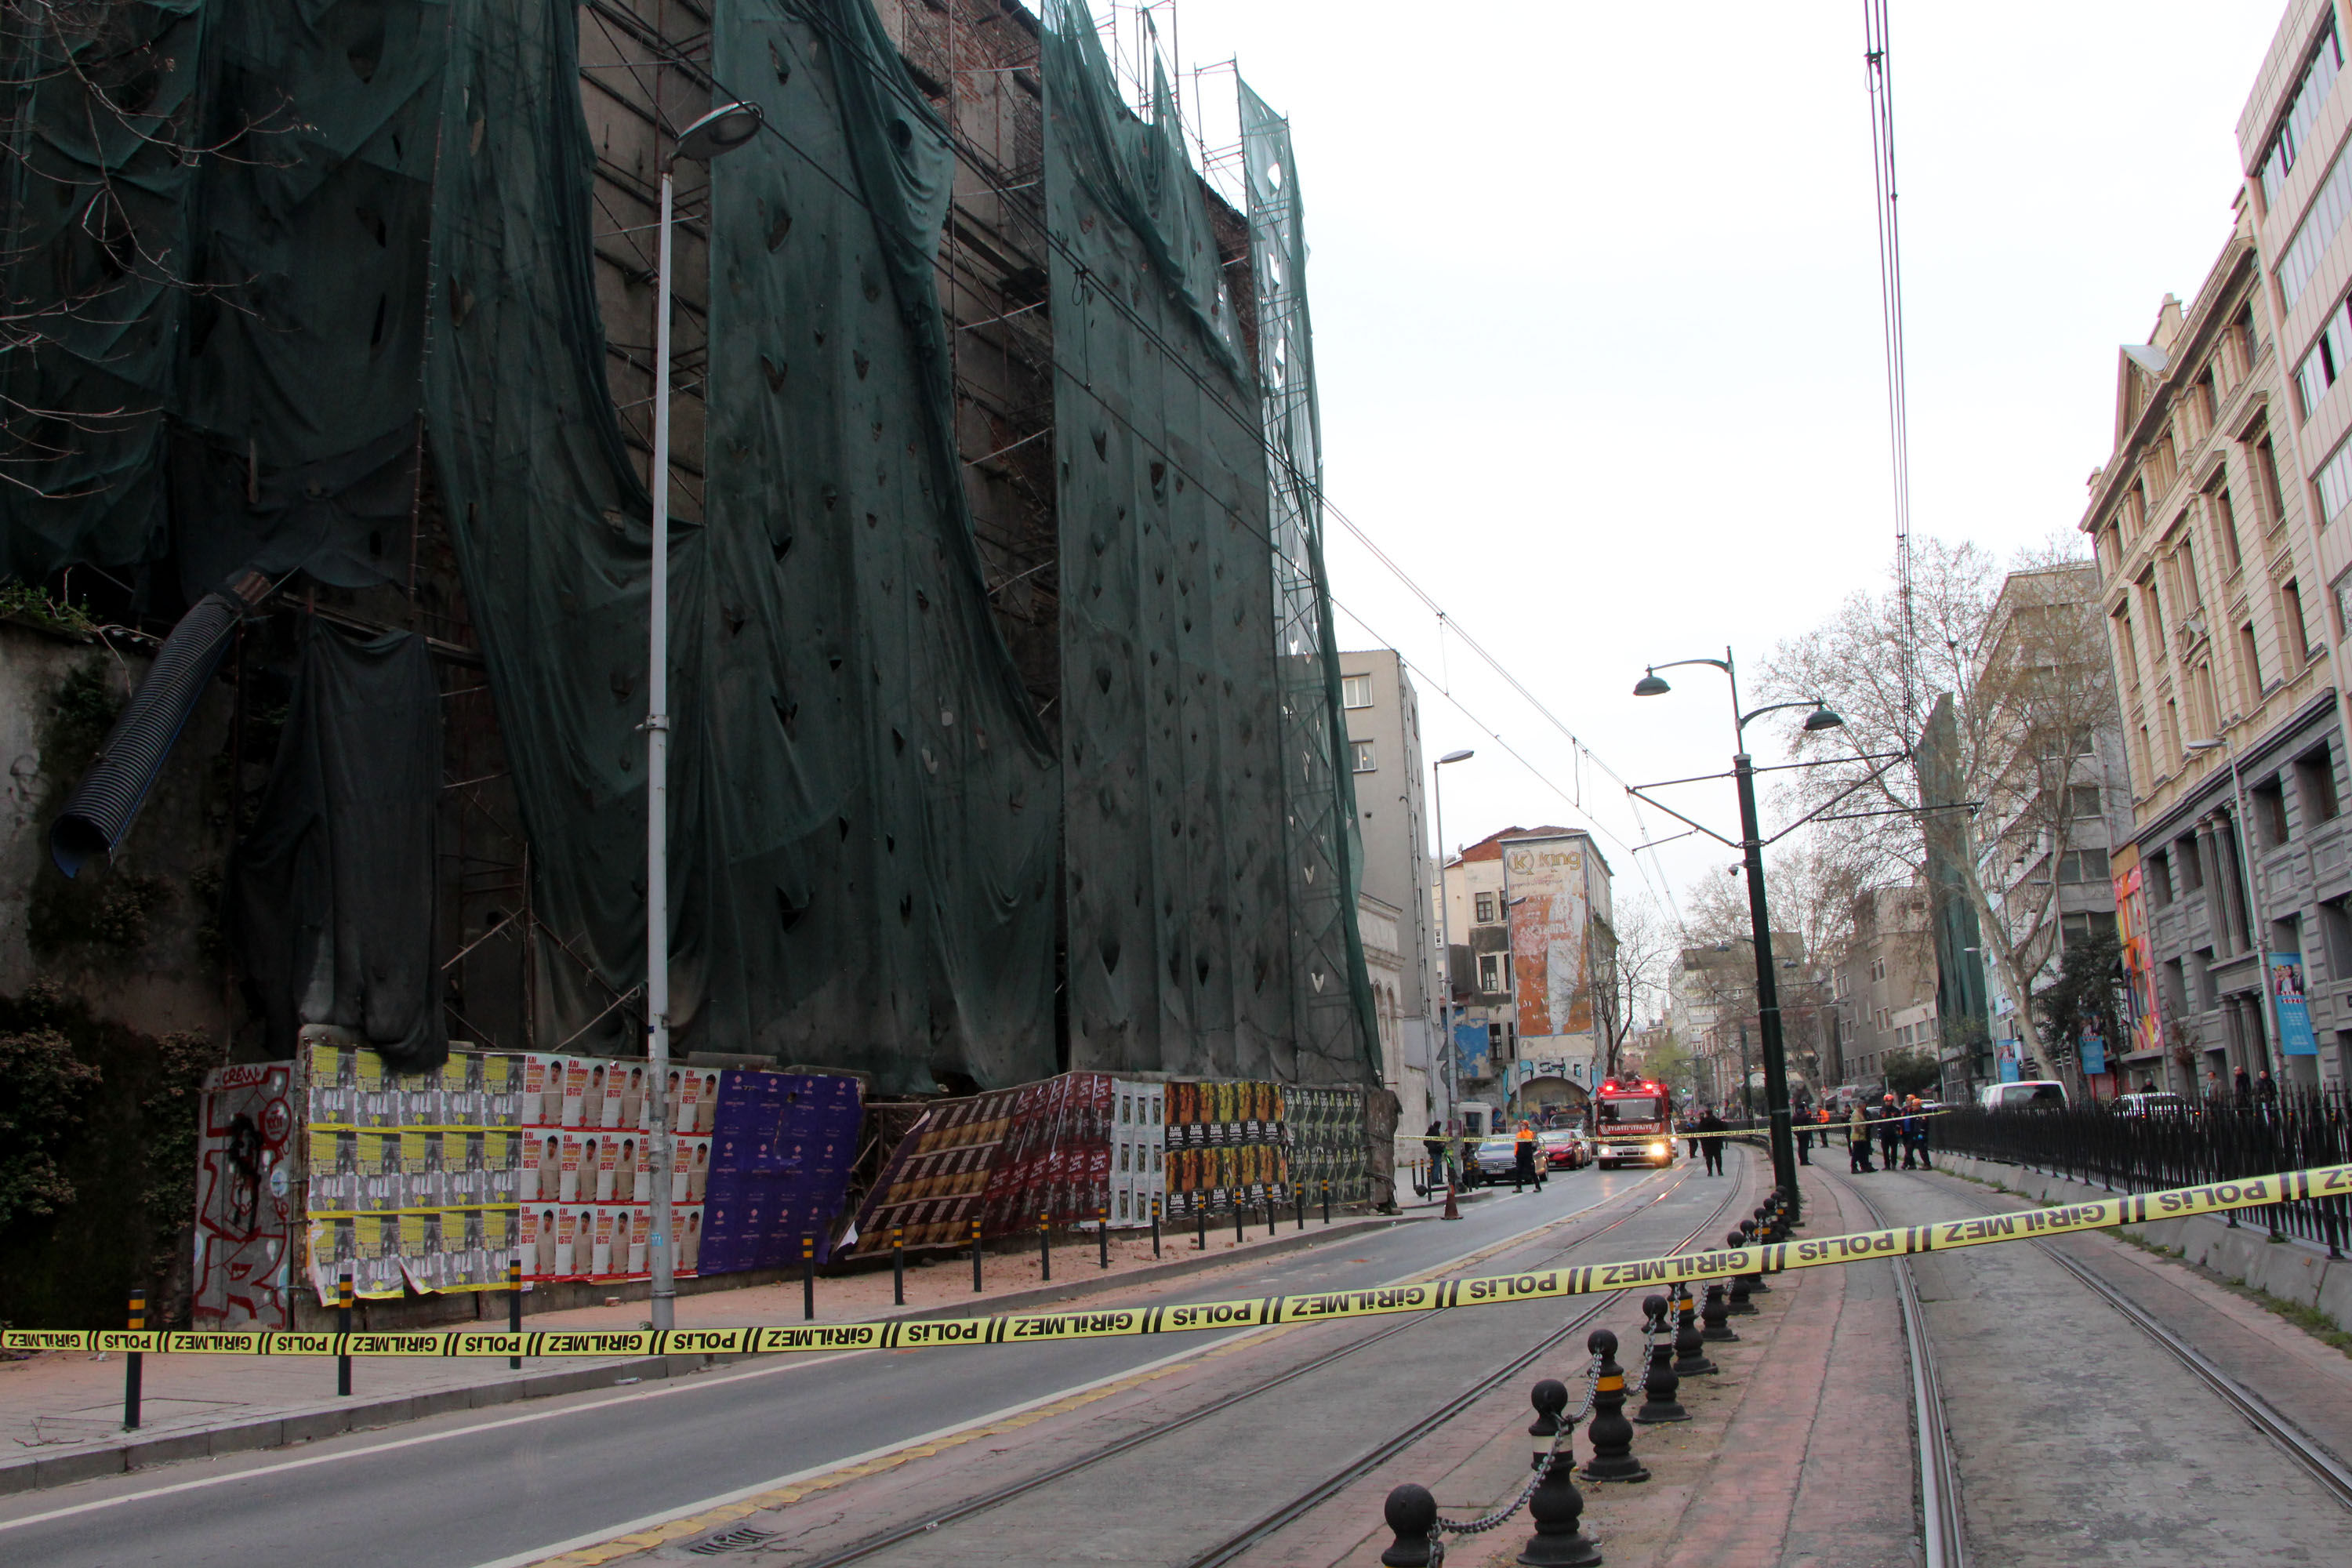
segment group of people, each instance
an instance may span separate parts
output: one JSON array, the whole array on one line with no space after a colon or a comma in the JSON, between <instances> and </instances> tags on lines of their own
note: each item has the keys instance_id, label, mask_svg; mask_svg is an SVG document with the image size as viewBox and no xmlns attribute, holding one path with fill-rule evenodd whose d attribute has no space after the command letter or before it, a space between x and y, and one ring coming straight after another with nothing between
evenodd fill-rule
<instances>
[{"instance_id":1,"label":"group of people","mask_svg":"<svg viewBox=\"0 0 2352 1568\"><path fill-rule=\"evenodd\" d=\"M1900 1101L1890 1092L1875 1106L1858 1101L1842 1121L1849 1147L1851 1173L1872 1173L1878 1168L1872 1162L1874 1138L1885 1170L1895 1170L1898 1150L1902 1157L1901 1170L1932 1169L1928 1140L1929 1119L1917 1094L1909 1095ZM1816 1111L1824 1143L1830 1138L1831 1113L1826 1109Z\"/></svg>"}]
</instances>

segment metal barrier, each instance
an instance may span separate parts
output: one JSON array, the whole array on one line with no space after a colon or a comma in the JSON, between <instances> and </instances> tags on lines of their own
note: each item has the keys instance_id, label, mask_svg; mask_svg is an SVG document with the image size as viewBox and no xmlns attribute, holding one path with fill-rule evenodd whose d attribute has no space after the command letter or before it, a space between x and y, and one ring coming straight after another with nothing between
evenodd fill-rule
<instances>
[{"instance_id":1,"label":"metal barrier","mask_svg":"<svg viewBox=\"0 0 2352 1568\"><path fill-rule=\"evenodd\" d=\"M1978 1107L1953 1108L1934 1120L1932 1136L1942 1150L2024 1166L2116 1192L2137 1194L2352 1160L2352 1099L2342 1089L2293 1091L2247 1102L2221 1099L2140 1114L2125 1114L2102 1103L1989 1111ZM2259 1211L2271 1232L2323 1243L2338 1258L2352 1218L2344 1196L2318 1196L2268 1205Z\"/></svg>"}]
</instances>

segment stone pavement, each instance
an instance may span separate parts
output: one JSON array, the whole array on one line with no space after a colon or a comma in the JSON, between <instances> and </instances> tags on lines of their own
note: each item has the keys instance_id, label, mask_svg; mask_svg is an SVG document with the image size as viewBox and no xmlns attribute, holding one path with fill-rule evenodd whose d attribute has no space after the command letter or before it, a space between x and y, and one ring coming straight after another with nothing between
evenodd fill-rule
<instances>
[{"instance_id":1,"label":"stone pavement","mask_svg":"<svg viewBox=\"0 0 2352 1568\"><path fill-rule=\"evenodd\" d=\"M121 1426L124 1366L119 1356L47 1352L0 1363L0 1495L181 1459L272 1447L445 1413L692 1373L711 1363L698 1356L526 1362L520 1371L495 1358L357 1361L352 1398L335 1396L336 1364L327 1358L153 1355L144 1361L142 1429L127 1434ZM1113 1233L1110 1268L1102 1269L1094 1240L1063 1240L1054 1247L1052 1282L1044 1283L1036 1250L986 1255L983 1295L971 1292L968 1257L908 1264L906 1307L895 1307L889 1270L818 1279L816 1321L1020 1310L1255 1259L1433 1217L1434 1207L1415 1204L1404 1216L1338 1216L1328 1229L1311 1212L1304 1232L1286 1217L1271 1237L1259 1223L1237 1248L1231 1226L1209 1229L1206 1250L1195 1250L1192 1232L1165 1236L1157 1263L1147 1234ZM803 1322L802 1284L796 1280L678 1298L678 1328ZM646 1301L614 1300L606 1305L527 1315L530 1328L631 1329L646 1321Z\"/></svg>"}]
</instances>

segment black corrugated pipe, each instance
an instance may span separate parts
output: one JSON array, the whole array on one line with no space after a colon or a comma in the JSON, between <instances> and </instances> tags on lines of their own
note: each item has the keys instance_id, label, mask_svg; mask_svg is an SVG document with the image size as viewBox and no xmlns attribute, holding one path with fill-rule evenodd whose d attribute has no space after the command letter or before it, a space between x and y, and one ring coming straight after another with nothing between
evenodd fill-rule
<instances>
[{"instance_id":1,"label":"black corrugated pipe","mask_svg":"<svg viewBox=\"0 0 2352 1568\"><path fill-rule=\"evenodd\" d=\"M110 855L128 833L243 616L267 595L272 584L258 573L248 572L204 597L180 621L160 647L149 672L109 732L94 764L74 791L50 831L50 848L55 864L70 879L92 856Z\"/></svg>"}]
</instances>

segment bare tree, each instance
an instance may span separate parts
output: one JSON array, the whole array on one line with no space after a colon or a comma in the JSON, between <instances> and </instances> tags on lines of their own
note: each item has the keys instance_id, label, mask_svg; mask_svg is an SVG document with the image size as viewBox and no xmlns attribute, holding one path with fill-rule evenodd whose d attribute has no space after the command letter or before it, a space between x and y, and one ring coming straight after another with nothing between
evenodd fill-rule
<instances>
[{"instance_id":1,"label":"bare tree","mask_svg":"<svg viewBox=\"0 0 2352 1568\"><path fill-rule=\"evenodd\" d=\"M1846 719L1844 728L1795 736L1791 753L1811 757L1912 753L1915 763L1886 768L1822 820L1814 847L1861 888L1927 881L1928 832L1940 831L1954 847L1952 873L1972 910L2001 985L2014 1000L2024 1046L2046 1060L2032 1003L2055 956L2061 879L2078 869L2079 827L2113 805L2099 792L2096 749L2120 729L2094 567L2063 538L2019 556L2007 574L1981 547L1923 540L1915 546L1915 592L1907 623L1896 591L1853 595L1825 625L1781 646L1768 665L1764 685L1776 700L1821 697ZM1871 764L1798 772L1786 791L1801 808L1820 805ZM1951 723L1941 777L1923 784L1916 760L1931 712L1948 701Z\"/></svg>"},{"instance_id":2,"label":"bare tree","mask_svg":"<svg viewBox=\"0 0 2352 1568\"><path fill-rule=\"evenodd\" d=\"M1611 931L1613 937L1602 956L1596 987L1597 1020L1603 1047L1603 1077L1616 1077L1624 1041L1633 1031L1656 1017L1664 1001L1667 972L1679 944L1678 932L1645 892L1617 901Z\"/></svg>"}]
</instances>

